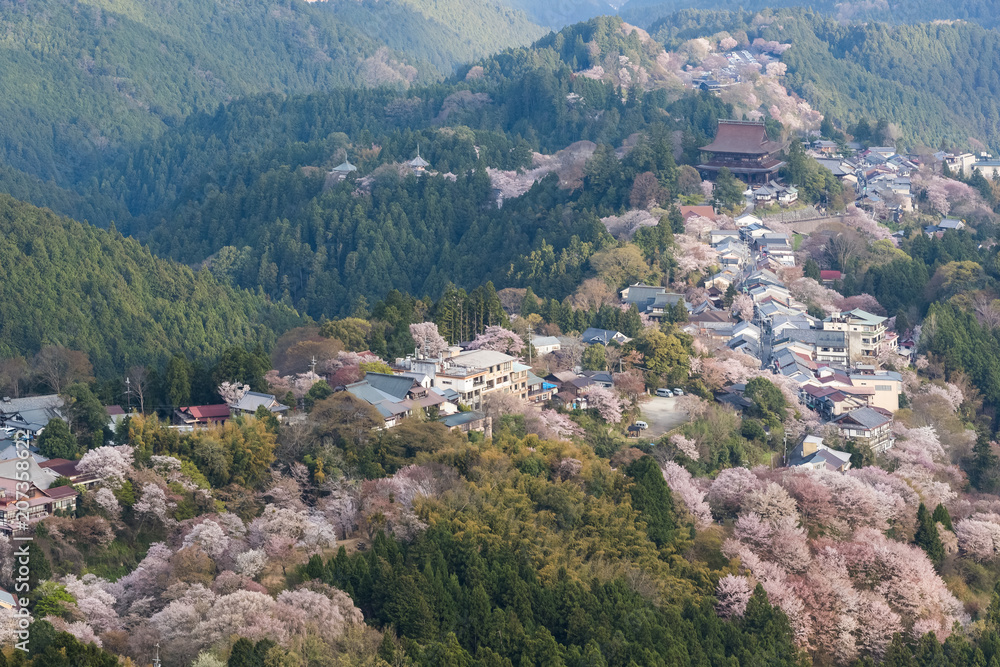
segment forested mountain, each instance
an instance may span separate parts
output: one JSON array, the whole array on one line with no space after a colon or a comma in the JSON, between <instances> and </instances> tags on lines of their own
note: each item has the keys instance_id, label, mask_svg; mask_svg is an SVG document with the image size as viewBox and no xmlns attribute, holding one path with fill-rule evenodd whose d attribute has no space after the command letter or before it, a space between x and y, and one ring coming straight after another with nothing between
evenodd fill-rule
<instances>
[{"instance_id":1,"label":"forested mountain","mask_svg":"<svg viewBox=\"0 0 1000 667\"><path fill-rule=\"evenodd\" d=\"M456 66L490 55L507 48L527 45L546 33L546 29L532 22L524 11L506 5L499 0L357 0L344 0L328 4L339 18L355 26L364 34L375 37L393 49L432 64L442 73L448 73Z\"/></svg>"},{"instance_id":2,"label":"forested mountain","mask_svg":"<svg viewBox=\"0 0 1000 667\"><path fill-rule=\"evenodd\" d=\"M5 128L0 157L16 168L61 182L86 176L103 153L140 138L156 135L193 112L248 93L267 91L291 92L367 83L407 82L418 73L393 63L390 54L378 54L379 43L320 7L295 1L255 0L233 3L222 0L115 0L111 2L45 0L13 1L0 2L0 14L5 30L0 42L0 87Z\"/></svg>"},{"instance_id":3,"label":"forested mountain","mask_svg":"<svg viewBox=\"0 0 1000 667\"><path fill-rule=\"evenodd\" d=\"M113 230L100 230L0 195L0 301L3 305L0 321L0 356L32 355L45 345L59 345L87 353L98 374L106 376L136 364L163 364L172 354L183 353L194 359L213 359L231 345L272 344L276 333L295 325L301 320L291 308L269 303L263 296L232 288L215 280L207 271L193 272L189 268L153 256L147 248Z\"/></svg>"},{"instance_id":4,"label":"forested mountain","mask_svg":"<svg viewBox=\"0 0 1000 667\"><path fill-rule=\"evenodd\" d=\"M792 45L780 57L788 69L785 82L824 114L843 121L884 119L894 124L896 134L908 148L920 144L936 147L943 141L969 147L971 138L992 147L1000 144L1000 32L967 23L938 23L892 26L876 23L842 23L810 11L784 10L777 12L701 12L688 10L660 20L650 27L651 34L670 47L692 38L729 33L739 38L773 40Z\"/></svg>"},{"instance_id":5,"label":"forested mountain","mask_svg":"<svg viewBox=\"0 0 1000 667\"><path fill-rule=\"evenodd\" d=\"M698 159L692 148L715 131L715 121L732 110L713 96L676 97L662 90L633 91L624 100L609 83L574 76L568 61L581 68L602 54L574 53L576 40L604 44L610 54L634 47L636 61L644 57L634 36L622 35L619 22L601 19L540 42L536 48L509 52L482 62L482 77L405 91L337 91L290 98L263 96L235 102L210 114L198 114L100 173L98 194L129 209L133 218L119 224L158 252L189 264L208 260L212 271L248 288L261 287L275 300L288 298L298 309L317 318L348 314L361 296L372 303L393 287L437 299L450 282L469 289L491 279L499 286L531 284L541 295L561 298L572 290L589 255L611 240L598 218L626 210L633 178L646 170L662 174L664 184L676 180L676 153L684 162ZM556 177L540 180L525 196L499 204L487 168L511 171L531 167L532 151L552 153L582 139L598 143L593 172L582 173L583 188L560 188ZM326 179L326 173L347 156L360 170L344 184ZM430 173L418 178L398 168L418 150L430 164ZM619 159L612 150L640 131L647 136L636 145L633 137Z\"/></svg>"},{"instance_id":6,"label":"forested mountain","mask_svg":"<svg viewBox=\"0 0 1000 667\"><path fill-rule=\"evenodd\" d=\"M799 0L709 0L698 2L695 8L692 3L680 0L628 0L620 10L621 18L638 25L645 26L676 12L688 9L709 10L746 11L755 12L771 9L793 8L806 6L813 11L842 20L873 21L895 24L907 24L936 21L968 21L990 28L1000 26L1000 4L995 0L974 0L958 3L943 3L930 0L885 0L878 2L859 0L844 2L832 0L804 3Z\"/></svg>"},{"instance_id":7,"label":"forested mountain","mask_svg":"<svg viewBox=\"0 0 1000 667\"><path fill-rule=\"evenodd\" d=\"M95 165L108 154L180 123L188 115L249 94L267 92L287 94L334 88L386 85L405 88L415 81L431 81L448 74L456 64L491 54L507 47L527 44L545 33L522 13L489 0L438 2L305 3L298 0L152 0L146 3L135 0L1 0L0 17L5 30L0 37L0 109L6 123L0 147L0 162L62 186L91 176ZM22 197L30 188L16 178L0 180L0 188Z\"/></svg>"}]
</instances>

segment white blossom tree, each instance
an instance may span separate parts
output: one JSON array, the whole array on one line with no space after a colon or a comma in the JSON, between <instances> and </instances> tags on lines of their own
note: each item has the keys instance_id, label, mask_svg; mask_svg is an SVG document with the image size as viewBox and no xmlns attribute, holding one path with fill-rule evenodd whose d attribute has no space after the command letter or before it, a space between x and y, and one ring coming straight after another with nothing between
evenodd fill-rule
<instances>
[{"instance_id":1,"label":"white blossom tree","mask_svg":"<svg viewBox=\"0 0 1000 667\"><path fill-rule=\"evenodd\" d=\"M418 348L428 357L434 357L448 349L448 342L440 334L437 324L433 322L428 321L426 322L409 324L409 331Z\"/></svg>"}]
</instances>

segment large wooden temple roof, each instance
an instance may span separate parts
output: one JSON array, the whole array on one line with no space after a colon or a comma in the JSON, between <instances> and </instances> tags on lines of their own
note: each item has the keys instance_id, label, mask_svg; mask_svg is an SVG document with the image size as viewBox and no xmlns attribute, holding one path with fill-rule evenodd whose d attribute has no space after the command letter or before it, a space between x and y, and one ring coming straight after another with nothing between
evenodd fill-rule
<instances>
[{"instance_id":1,"label":"large wooden temple roof","mask_svg":"<svg viewBox=\"0 0 1000 667\"><path fill-rule=\"evenodd\" d=\"M714 153L730 153L748 155L762 155L780 152L784 147L783 143L769 140L763 123L755 121L720 120L716 137L710 145L702 146L701 150Z\"/></svg>"}]
</instances>

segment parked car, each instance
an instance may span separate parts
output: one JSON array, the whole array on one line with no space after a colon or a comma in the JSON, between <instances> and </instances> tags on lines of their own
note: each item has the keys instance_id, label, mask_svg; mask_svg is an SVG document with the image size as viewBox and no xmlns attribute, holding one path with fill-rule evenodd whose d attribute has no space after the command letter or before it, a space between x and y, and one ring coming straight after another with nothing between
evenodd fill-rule
<instances>
[{"instance_id":1,"label":"parked car","mask_svg":"<svg viewBox=\"0 0 1000 667\"><path fill-rule=\"evenodd\" d=\"M667 397L672 396L671 390L666 388L658 388L655 392L657 396L663 397Z\"/></svg>"},{"instance_id":2,"label":"parked car","mask_svg":"<svg viewBox=\"0 0 1000 667\"><path fill-rule=\"evenodd\" d=\"M648 429L648 424L644 421L636 421L634 426L638 426L640 429L644 430Z\"/></svg>"},{"instance_id":3,"label":"parked car","mask_svg":"<svg viewBox=\"0 0 1000 667\"><path fill-rule=\"evenodd\" d=\"M674 388L672 393L676 396L680 396L684 395L684 391L682 389L678 388Z\"/></svg>"}]
</instances>

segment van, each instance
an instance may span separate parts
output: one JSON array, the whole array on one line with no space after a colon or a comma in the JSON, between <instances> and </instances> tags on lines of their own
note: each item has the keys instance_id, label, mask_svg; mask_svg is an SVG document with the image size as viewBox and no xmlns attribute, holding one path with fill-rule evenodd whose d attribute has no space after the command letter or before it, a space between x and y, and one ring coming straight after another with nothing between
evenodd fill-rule
<instances>
[{"instance_id":1,"label":"van","mask_svg":"<svg viewBox=\"0 0 1000 667\"><path fill-rule=\"evenodd\" d=\"M657 396L664 397L668 397L672 395L670 389L664 388L658 388L655 392Z\"/></svg>"},{"instance_id":2,"label":"van","mask_svg":"<svg viewBox=\"0 0 1000 667\"><path fill-rule=\"evenodd\" d=\"M641 429L644 430L648 429L648 424L644 421L636 421L635 424L637 426Z\"/></svg>"},{"instance_id":3,"label":"van","mask_svg":"<svg viewBox=\"0 0 1000 667\"><path fill-rule=\"evenodd\" d=\"M680 396L684 395L684 391L683 390L679 388L674 388L673 392L675 396Z\"/></svg>"}]
</instances>

